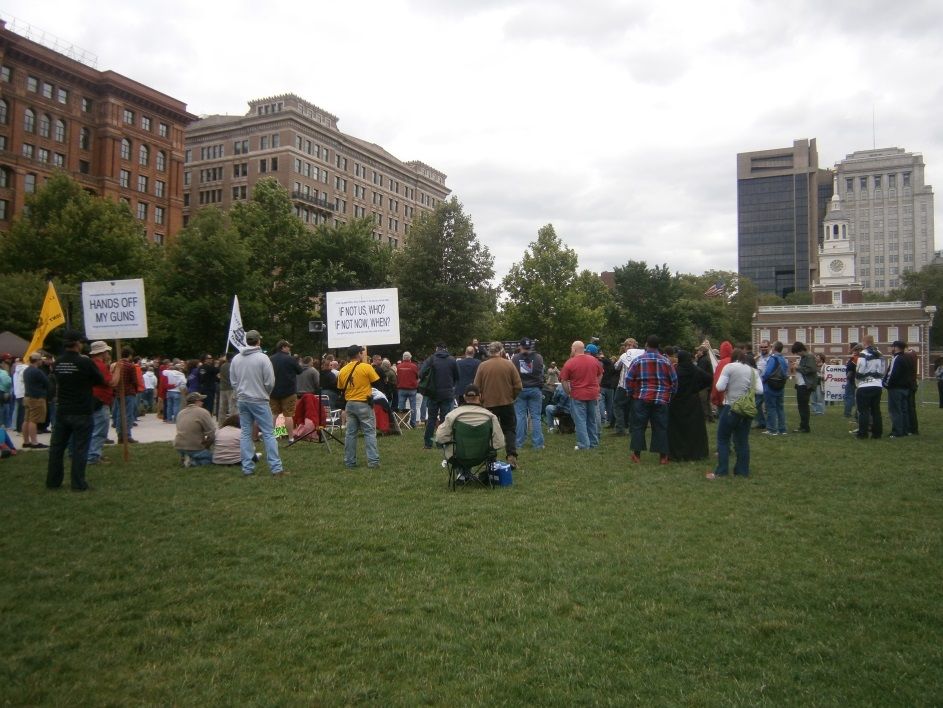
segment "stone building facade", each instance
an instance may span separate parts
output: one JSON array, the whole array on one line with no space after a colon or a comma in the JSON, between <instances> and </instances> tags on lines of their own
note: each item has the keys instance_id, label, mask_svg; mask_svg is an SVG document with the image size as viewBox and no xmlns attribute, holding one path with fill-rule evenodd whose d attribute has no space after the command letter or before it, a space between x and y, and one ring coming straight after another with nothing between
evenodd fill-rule
<instances>
[{"instance_id":1,"label":"stone building facade","mask_svg":"<svg viewBox=\"0 0 943 708\"><path fill-rule=\"evenodd\" d=\"M183 189L184 127L197 117L187 112L185 103L112 71L99 71L88 63L31 40L8 28L0 19L0 231L9 229L12 219L23 210L26 198L56 171L66 172L92 193L125 202L141 224L142 234L149 240L160 244L173 237L183 224Z\"/></svg>"},{"instance_id":2,"label":"stone building facade","mask_svg":"<svg viewBox=\"0 0 943 708\"><path fill-rule=\"evenodd\" d=\"M253 187L259 179L274 178L290 192L295 214L311 227L321 224L335 225L359 218L372 218L374 239L395 248L403 245L414 219L448 197L450 190L445 184L447 175L419 161L403 162L377 145L340 132L337 117L291 93L250 101L248 112L242 116L216 115L205 117L186 129L185 178L185 220L203 206L214 206L224 210L251 197Z\"/></svg>"}]
</instances>

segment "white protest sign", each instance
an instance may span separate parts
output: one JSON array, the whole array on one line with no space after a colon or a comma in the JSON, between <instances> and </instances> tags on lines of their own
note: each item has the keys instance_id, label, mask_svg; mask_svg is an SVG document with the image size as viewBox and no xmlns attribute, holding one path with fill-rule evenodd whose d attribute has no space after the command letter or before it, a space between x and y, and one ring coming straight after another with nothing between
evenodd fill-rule
<instances>
[{"instance_id":1,"label":"white protest sign","mask_svg":"<svg viewBox=\"0 0 943 708\"><path fill-rule=\"evenodd\" d=\"M845 385L847 380L847 374L844 365L825 365L823 381L824 383L824 396L826 402L835 402L844 400Z\"/></svg>"},{"instance_id":2,"label":"white protest sign","mask_svg":"<svg viewBox=\"0 0 943 708\"><path fill-rule=\"evenodd\" d=\"M369 346L400 343L398 303L398 290L394 288L382 289L331 292L327 292L325 318L328 335L328 347L333 349L344 348L353 344Z\"/></svg>"},{"instance_id":3,"label":"white protest sign","mask_svg":"<svg viewBox=\"0 0 943 708\"><path fill-rule=\"evenodd\" d=\"M87 282L82 283L82 297L86 337L91 340L147 338L147 320L145 304L144 283L142 279Z\"/></svg>"}]
</instances>

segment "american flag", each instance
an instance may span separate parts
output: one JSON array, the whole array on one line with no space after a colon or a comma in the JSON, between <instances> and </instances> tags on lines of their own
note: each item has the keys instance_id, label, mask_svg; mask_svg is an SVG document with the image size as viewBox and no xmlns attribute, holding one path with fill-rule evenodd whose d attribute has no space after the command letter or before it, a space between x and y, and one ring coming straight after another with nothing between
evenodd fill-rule
<instances>
[{"instance_id":1,"label":"american flag","mask_svg":"<svg viewBox=\"0 0 943 708\"><path fill-rule=\"evenodd\" d=\"M723 281L717 281L709 288L703 293L707 297L717 297L723 295L725 291L725 287Z\"/></svg>"}]
</instances>

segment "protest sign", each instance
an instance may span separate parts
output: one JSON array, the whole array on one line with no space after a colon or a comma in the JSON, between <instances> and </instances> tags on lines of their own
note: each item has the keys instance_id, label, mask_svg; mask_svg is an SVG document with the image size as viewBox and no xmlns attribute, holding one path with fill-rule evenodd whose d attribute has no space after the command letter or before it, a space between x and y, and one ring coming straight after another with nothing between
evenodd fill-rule
<instances>
[{"instance_id":1,"label":"protest sign","mask_svg":"<svg viewBox=\"0 0 943 708\"><path fill-rule=\"evenodd\" d=\"M400 343L398 303L398 290L394 288L333 292L327 292L325 317L328 335L328 347L334 349L344 348L353 344L368 346Z\"/></svg>"},{"instance_id":2,"label":"protest sign","mask_svg":"<svg viewBox=\"0 0 943 708\"><path fill-rule=\"evenodd\" d=\"M147 337L147 320L145 303L144 284L142 279L89 282L82 283L82 297L86 335L90 340L123 339L142 338Z\"/></svg>"},{"instance_id":3,"label":"protest sign","mask_svg":"<svg viewBox=\"0 0 943 708\"><path fill-rule=\"evenodd\" d=\"M845 385L847 380L847 376L844 365L824 365L823 370L824 393L826 402L839 402L844 400Z\"/></svg>"}]
</instances>

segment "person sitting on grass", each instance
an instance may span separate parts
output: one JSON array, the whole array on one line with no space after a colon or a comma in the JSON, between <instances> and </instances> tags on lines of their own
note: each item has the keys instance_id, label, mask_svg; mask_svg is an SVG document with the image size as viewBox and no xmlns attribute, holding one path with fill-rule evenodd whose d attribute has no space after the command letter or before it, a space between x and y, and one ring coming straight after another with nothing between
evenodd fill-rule
<instances>
[{"instance_id":1,"label":"person sitting on grass","mask_svg":"<svg viewBox=\"0 0 943 708\"><path fill-rule=\"evenodd\" d=\"M180 455L181 465L186 468L211 464L213 460L213 455L210 449L214 441L216 433L216 422L210 413L203 408L203 402L206 396L197 392L190 392L186 398L187 406L177 414L174 446Z\"/></svg>"},{"instance_id":2,"label":"person sitting on grass","mask_svg":"<svg viewBox=\"0 0 943 708\"><path fill-rule=\"evenodd\" d=\"M492 426L491 447L497 451L505 446L505 435L501 428L499 420L495 414L481 405L481 396L479 386L469 383L463 395L463 404L451 410L437 428L435 432L435 442L443 447L446 460L451 458L454 453L453 436L453 428L456 421L475 427L482 425L490 421ZM458 481L463 482L467 479L468 470L462 470L458 476Z\"/></svg>"},{"instance_id":3,"label":"person sitting on grass","mask_svg":"<svg viewBox=\"0 0 943 708\"><path fill-rule=\"evenodd\" d=\"M241 463L241 429L239 413L233 413L225 418L216 432L212 455L212 463L216 465L237 465Z\"/></svg>"}]
</instances>

